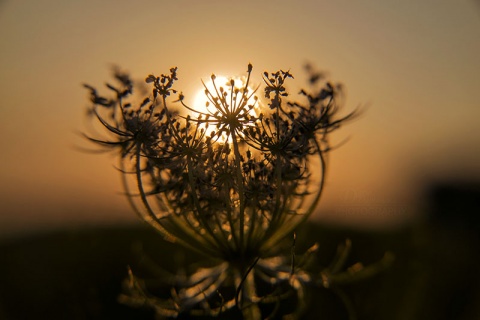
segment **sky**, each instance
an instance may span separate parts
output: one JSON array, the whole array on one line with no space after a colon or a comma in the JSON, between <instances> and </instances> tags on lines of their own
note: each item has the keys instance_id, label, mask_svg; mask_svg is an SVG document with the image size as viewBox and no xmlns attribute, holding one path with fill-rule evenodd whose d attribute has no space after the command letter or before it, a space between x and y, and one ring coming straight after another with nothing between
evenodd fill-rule
<instances>
[{"instance_id":1,"label":"sky","mask_svg":"<svg viewBox=\"0 0 480 320\"><path fill-rule=\"evenodd\" d=\"M480 179L480 62L480 4L473 0L440 1L428 0L387 1L381 0L298 1L286 0L245 1L143 0L72 1L56 0L5 0L0 3L0 200L0 236L79 226L94 226L134 222L136 218L122 195L120 180L113 157L80 152L78 148L90 146L78 134L88 128L86 113L89 93L81 87L83 82L100 87L108 79L112 65L118 65L139 81L149 74L167 73L170 67L178 66L179 84L187 97L193 97L211 73L232 76L245 74L247 63L252 63L259 83L262 71L290 70L295 77L292 88L303 86L302 67L307 61L329 74L330 80L342 83L346 89L345 112L359 107L363 111L360 117L334 134L333 142L342 145L330 154L327 181L321 204L311 219L361 228L390 228L422 217L422 199L429 184L440 181Z\"/></svg>"}]
</instances>

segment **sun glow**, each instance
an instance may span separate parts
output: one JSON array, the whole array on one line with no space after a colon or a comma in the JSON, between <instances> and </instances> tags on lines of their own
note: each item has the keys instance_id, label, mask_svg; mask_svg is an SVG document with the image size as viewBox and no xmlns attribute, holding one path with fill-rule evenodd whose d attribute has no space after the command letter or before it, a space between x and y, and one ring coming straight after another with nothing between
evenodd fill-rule
<instances>
[{"instance_id":1,"label":"sun glow","mask_svg":"<svg viewBox=\"0 0 480 320\"><path fill-rule=\"evenodd\" d=\"M213 76L210 80L203 83L203 87L199 89L195 96L189 113L192 118L197 119L201 114L203 119L205 119L205 115L209 115L212 120L216 113L221 113L232 112L244 105L249 108L248 113L251 116L257 116L260 112L259 102L255 94L255 90L248 85L245 78L228 78L224 76ZM205 125L206 135L208 136L218 129L215 124ZM220 142L230 141L231 137L227 137L224 132L219 138ZM225 103L220 103L214 99L221 96L225 97ZM246 104L242 94L243 90L245 90Z\"/></svg>"}]
</instances>

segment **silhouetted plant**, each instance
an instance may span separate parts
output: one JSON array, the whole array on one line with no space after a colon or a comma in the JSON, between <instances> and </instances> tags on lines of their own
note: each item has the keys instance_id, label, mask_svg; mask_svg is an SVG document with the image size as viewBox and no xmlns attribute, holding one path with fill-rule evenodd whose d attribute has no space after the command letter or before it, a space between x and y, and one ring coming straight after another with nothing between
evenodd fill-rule
<instances>
[{"instance_id":1,"label":"silhouetted plant","mask_svg":"<svg viewBox=\"0 0 480 320\"><path fill-rule=\"evenodd\" d=\"M294 77L287 71L263 72L264 98L257 98L255 90L250 88L252 65L248 65L246 76L243 81L233 79L226 83L218 83L212 74L213 89L204 84L208 111L200 111L197 106L187 106L182 92L174 102L171 95L176 93L177 68L171 68L169 74L149 75L145 82L151 85L151 95L135 102L133 83L129 76L116 70L114 75L118 85L106 84L113 94L109 97L100 96L95 88L87 85L93 105L90 111L106 130L108 138L86 137L92 141L114 151L119 155L125 190L131 204L141 218L161 233L165 239L177 243L211 258L214 263L199 269L188 276L170 275L169 282L172 288L170 297L153 296L148 285L130 272L127 292L122 298L125 303L154 307L159 317L176 317L183 314L212 316L238 309L245 319L273 318L279 310L282 300L296 305L288 311L293 318L305 311L307 286L329 287L372 273L379 266L359 267L342 272L350 244L348 240L331 267L320 270L315 260L316 244L299 257L287 250L284 241L311 214L318 204L324 183L329 135L355 114L339 115L338 96L341 92L341 86L325 82L323 76L308 68L313 92L301 90L298 101L291 100L285 83Z\"/></svg>"}]
</instances>

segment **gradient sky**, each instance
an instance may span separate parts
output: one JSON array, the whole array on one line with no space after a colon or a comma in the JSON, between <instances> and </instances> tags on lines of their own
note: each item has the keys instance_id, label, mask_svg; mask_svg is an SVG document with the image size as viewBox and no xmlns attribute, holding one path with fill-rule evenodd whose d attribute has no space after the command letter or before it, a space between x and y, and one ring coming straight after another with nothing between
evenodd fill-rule
<instances>
[{"instance_id":1,"label":"gradient sky","mask_svg":"<svg viewBox=\"0 0 480 320\"><path fill-rule=\"evenodd\" d=\"M360 118L344 127L334 138L334 142L349 141L329 156L331 163L324 197L314 218L364 227L389 226L422 214L418 205L424 187L433 181L453 179L480 179L480 5L472 0L441 1L437 0L386 1L382 0L296 1L290 0L260 1L160 0L142 1L120 0L99 1L31 0L0 1L0 131L1 135L0 172L0 234L76 225L93 225L136 220L121 194L120 180L111 157L81 153L74 148L88 145L77 133L88 127L85 115L88 94L80 85L85 82L99 87L108 79L110 65L117 64L140 80L150 73L161 74L173 66L179 67L179 85L187 96L194 96L202 78L207 78L212 72L229 76L242 74L250 61L259 80L263 70L289 69L301 82L303 64L307 61L328 72L332 80L342 82L347 90L346 111L362 105L365 111Z\"/></svg>"}]
</instances>

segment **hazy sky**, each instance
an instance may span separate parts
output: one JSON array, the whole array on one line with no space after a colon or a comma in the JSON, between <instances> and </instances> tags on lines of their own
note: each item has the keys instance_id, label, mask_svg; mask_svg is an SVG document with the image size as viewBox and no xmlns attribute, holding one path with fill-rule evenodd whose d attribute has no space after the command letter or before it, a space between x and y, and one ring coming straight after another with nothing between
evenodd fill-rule
<instances>
[{"instance_id":1,"label":"hazy sky","mask_svg":"<svg viewBox=\"0 0 480 320\"><path fill-rule=\"evenodd\" d=\"M315 217L327 221L337 220L359 226L391 225L407 217L418 215L415 202L421 198L423 186L431 181L453 178L480 178L480 6L474 0L338 1L248 1L180 1L7 0L0 3L0 132L2 136L0 156L0 234L47 227L132 221L136 218L126 204L112 158L81 153L74 148L89 145L76 134L87 127L85 115L88 94L80 85L85 82L101 87L108 78L110 65L117 64L140 80L150 73L161 74L173 66L179 67L179 85L187 96L194 96L201 81L213 72L227 76L242 74L251 61L258 81L263 70L289 69L301 82L302 66L307 60L329 73L332 80L342 82L347 88L346 111L364 105L364 113L358 120L346 126L334 136L334 141L350 140L330 156L331 165L323 200Z\"/></svg>"}]
</instances>

